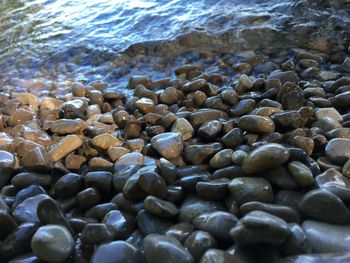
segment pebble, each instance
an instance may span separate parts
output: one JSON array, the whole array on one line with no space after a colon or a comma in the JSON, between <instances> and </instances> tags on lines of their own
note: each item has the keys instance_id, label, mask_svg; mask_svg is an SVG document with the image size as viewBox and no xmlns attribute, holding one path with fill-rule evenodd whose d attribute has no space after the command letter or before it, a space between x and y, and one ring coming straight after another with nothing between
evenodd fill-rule
<instances>
[{"instance_id":1,"label":"pebble","mask_svg":"<svg viewBox=\"0 0 350 263\"><path fill-rule=\"evenodd\" d=\"M46 171L50 170L52 166L52 161L47 151L39 147L36 147L31 150L30 150L25 154L23 156L21 162L25 169L29 170L30 171L35 171L39 172Z\"/></svg>"},{"instance_id":2,"label":"pebble","mask_svg":"<svg viewBox=\"0 0 350 263\"><path fill-rule=\"evenodd\" d=\"M145 237L144 242L145 257L147 262L152 262L156 263L165 262L172 263L183 262L185 263L194 262L192 255L186 250L178 240L174 238L156 234L152 234Z\"/></svg>"},{"instance_id":3,"label":"pebble","mask_svg":"<svg viewBox=\"0 0 350 263\"><path fill-rule=\"evenodd\" d=\"M342 165L350 158L350 139L342 138L334 138L328 142L325 148L325 152L328 159L335 163L335 164Z\"/></svg>"},{"instance_id":4,"label":"pebble","mask_svg":"<svg viewBox=\"0 0 350 263\"><path fill-rule=\"evenodd\" d=\"M146 210L151 213L158 216L166 218L171 218L177 215L178 213L178 209L175 205L170 202L163 200L153 196L148 196L144 201L144 205Z\"/></svg>"},{"instance_id":5,"label":"pebble","mask_svg":"<svg viewBox=\"0 0 350 263\"><path fill-rule=\"evenodd\" d=\"M210 233L204 231L198 230L194 232L190 235L189 235L184 244L186 248L191 254L193 256L194 260L198 261L207 250L217 247L217 243L216 241Z\"/></svg>"},{"instance_id":6,"label":"pebble","mask_svg":"<svg viewBox=\"0 0 350 263\"><path fill-rule=\"evenodd\" d=\"M201 125L198 130L198 135L204 139L209 141L212 140L216 139L222 128L222 126L221 122L217 120L212 120L214 121L209 121Z\"/></svg>"},{"instance_id":7,"label":"pebble","mask_svg":"<svg viewBox=\"0 0 350 263\"><path fill-rule=\"evenodd\" d=\"M61 120L57 120L52 123L50 129L53 133L56 133L60 135L64 135L78 132L82 127L80 121L71 119L59 119Z\"/></svg>"},{"instance_id":8,"label":"pebble","mask_svg":"<svg viewBox=\"0 0 350 263\"><path fill-rule=\"evenodd\" d=\"M184 118L180 118L176 120L171 129L171 132L175 133L177 132L181 133L182 139L184 141L188 140L188 139L192 138L193 134L194 134L194 130L191 124Z\"/></svg>"},{"instance_id":9,"label":"pebble","mask_svg":"<svg viewBox=\"0 0 350 263\"><path fill-rule=\"evenodd\" d=\"M168 132L166 133L160 134L155 136L151 139L152 147L160 153L164 158L169 159L173 159L178 157L181 153L183 149L182 138L182 137L181 133Z\"/></svg>"},{"instance_id":10,"label":"pebble","mask_svg":"<svg viewBox=\"0 0 350 263\"><path fill-rule=\"evenodd\" d=\"M32 120L34 114L30 111L23 108L18 108L20 109L16 109L9 117L8 121L8 125L13 127L19 124L23 124L27 122Z\"/></svg>"},{"instance_id":11,"label":"pebble","mask_svg":"<svg viewBox=\"0 0 350 263\"><path fill-rule=\"evenodd\" d=\"M344 176L334 168L330 168L323 173L317 176L316 179L316 183L319 187L332 193L341 199L346 202L350 199L350 180L346 177Z\"/></svg>"},{"instance_id":12,"label":"pebble","mask_svg":"<svg viewBox=\"0 0 350 263\"><path fill-rule=\"evenodd\" d=\"M313 184L314 180L312 172L307 166L302 163L298 161L293 161L289 163L288 164L288 169L292 176L293 176L300 186L305 187L309 186Z\"/></svg>"},{"instance_id":13,"label":"pebble","mask_svg":"<svg viewBox=\"0 0 350 263\"><path fill-rule=\"evenodd\" d=\"M72 152L81 146L83 143L82 139L79 136L75 135L68 135L59 142L57 144L53 145L49 153L50 156L53 161L57 161L63 158L71 152Z\"/></svg>"},{"instance_id":14,"label":"pebble","mask_svg":"<svg viewBox=\"0 0 350 263\"><path fill-rule=\"evenodd\" d=\"M122 142L117 138L110 134L106 133L104 134L102 134L98 135L91 140L92 147L93 146L99 148L103 150L106 150L111 147L116 147L121 146Z\"/></svg>"},{"instance_id":15,"label":"pebble","mask_svg":"<svg viewBox=\"0 0 350 263\"><path fill-rule=\"evenodd\" d=\"M36 256L40 259L49 262L62 262L66 260L70 255L73 251L75 243L73 238L69 232L65 227L57 225L47 225L39 228L34 235L31 242L31 245L33 253Z\"/></svg>"},{"instance_id":16,"label":"pebble","mask_svg":"<svg viewBox=\"0 0 350 263\"><path fill-rule=\"evenodd\" d=\"M287 149L283 146L275 143L271 143L258 147L248 154L243 163L242 168L245 173L250 174L261 172L278 166L285 163L289 157L289 153Z\"/></svg>"},{"instance_id":17,"label":"pebble","mask_svg":"<svg viewBox=\"0 0 350 263\"><path fill-rule=\"evenodd\" d=\"M6 185L10 180L12 175L13 170L15 166L15 157L9 152L0 150L0 173L1 171L0 180L0 187L2 187Z\"/></svg>"},{"instance_id":18,"label":"pebble","mask_svg":"<svg viewBox=\"0 0 350 263\"><path fill-rule=\"evenodd\" d=\"M273 121L268 117L266 117L255 115L245 115L241 117L240 118L238 122L238 128L242 129L242 130L254 133L259 133L257 134L264 133L270 133L274 131L275 129L275 125Z\"/></svg>"},{"instance_id":19,"label":"pebble","mask_svg":"<svg viewBox=\"0 0 350 263\"><path fill-rule=\"evenodd\" d=\"M166 236L173 237L180 241L182 243L184 243L187 238L194 230L193 226L190 223L186 222L180 222L170 227L165 233Z\"/></svg>"},{"instance_id":20,"label":"pebble","mask_svg":"<svg viewBox=\"0 0 350 263\"><path fill-rule=\"evenodd\" d=\"M231 158L233 153L233 150L231 149L225 149L217 153L210 159L209 164L211 167L216 168L216 169L225 167L230 165L231 164L232 164Z\"/></svg>"},{"instance_id":21,"label":"pebble","mask_svg":"<svg viewBox=\"0 0 350 263\"><path fill-rule=\"evenodd\" d=\"M244 161L248 154L244 151L241 150L237 150L233 152L231 158L232 162L235 164L241 165Z\"/></svg>"}]
</instances>

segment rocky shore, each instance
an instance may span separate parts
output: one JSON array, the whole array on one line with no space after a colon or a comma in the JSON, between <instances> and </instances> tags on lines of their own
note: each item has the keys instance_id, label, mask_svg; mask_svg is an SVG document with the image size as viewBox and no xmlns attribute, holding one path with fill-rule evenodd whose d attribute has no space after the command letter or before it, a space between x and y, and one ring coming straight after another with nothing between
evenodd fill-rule
<instances>
[{"instance_id":1,"label":"rocky shore","mask_svg":"<svg viewBox=\"0 0 350 263\"><path fill-rule=\"evenodd\" d=\"M145 76L132 76L127 87L133 90L133 96L126 96L118 91L108 89L104 82L70 83L71 92L60 98L35 95L31 92L0 94L0 262L146 262L150 263L195 262L207 263L212 262L344 262L350 262L350 76L350 61L347 50L338 49L329 54L294 49L272 59L268 53L241 52L238 61L232 62L230 54L221 57L219 62L225 74L213 73L200 65L184 65L174 70L175 75L155 81Z\"/></svg>"}]
</instances>

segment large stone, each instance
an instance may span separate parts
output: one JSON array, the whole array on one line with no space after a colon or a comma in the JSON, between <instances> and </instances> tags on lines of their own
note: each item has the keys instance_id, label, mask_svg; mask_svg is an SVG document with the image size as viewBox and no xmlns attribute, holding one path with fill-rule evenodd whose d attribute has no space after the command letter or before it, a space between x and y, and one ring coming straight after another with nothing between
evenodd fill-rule
<instances>
[{"instance_id":1,"label":"large stone","mask_svg":"<svg viewBox=\"0 0 350 263\"><path fill-rule=\"evenodd\" d=\"M154 234L152 234L147 236L144 240L144 245L145 255L147 262L157 263L161 263L165 262L170 263L175 263L180 262L187 263L194 262L192 255L187 251L177 239L170 237Z\"/></svg>"},{"instance_id":2,"label":"large stone","mask_svg":"<svg viewBox=\"0 0 350 263\"><path fill-rule=\"evenodd\" d=\"M275 167L279 166L287 161L289 157L289 153L287 149L283 146L279 144L274 143L270 143L259 147L250 152L243 162L242 167L243 171L248 174L251 174L264 171Z\"/></svg>"},{"instance_id":3,"label":"large stone","mask_svg":"<svg viewBox=\"0 0 350 263\"><path fill-rule=\"evenodd\" d=\"M35 255L40 259L49 262L62 262L66 260L70 255L73 252L75 243L73 238L70 233L65 227L57 225L47 225L39 228L34 235L31 242L31 245L34 256Z\"/></svg>"},{"instance_id":4,"label":"large stone","mask_svg":"<svg viewBox=\"0 0 350 263\"><path fill-rule=\"evenodd\" d=\"M155 136L151 139L152 147L158 151L164 158L169 159L173 159L178 157L181 153L183 149L182 137L181 133L167 132L169 133L165 133L161 134Z\"/></svg>"}]
</instances>

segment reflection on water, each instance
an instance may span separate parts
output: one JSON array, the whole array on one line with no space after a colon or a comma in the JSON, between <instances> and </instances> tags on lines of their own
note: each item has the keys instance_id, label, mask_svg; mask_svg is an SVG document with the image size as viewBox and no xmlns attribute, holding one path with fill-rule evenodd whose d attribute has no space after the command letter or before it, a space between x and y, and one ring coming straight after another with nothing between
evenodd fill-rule
<instances>
[{"instance_id":1,"label":"reflection on water","mask_svg":"<svg viewBox=\"0 0 350 263\"><path fill-rule=\"evenodd\" d=\"M13 83L16 78L28 79L39 78L48 78L61 80L77 78L118 80L122 76L129 74L133 70L123 65L127 63L132 67L141 61L129 62L121 52L124 50L145 53L142 48L147 47L147 52L161 52L166 55L179 51L203 49L223 51L232 48L241 49L256 45L261 41L272 43L282 42L279 33L294 27L296 33L301 32L296 26L299 20L292 16L297 15L309 23L299 23L304 27L317 27L310 20L322 20L326 10L334 10L334 6L327 3L331 1L305 0L300 1L290 0L285 1L269 0L206 0L200 1L182 0L27 0L0 0L0 85ZM321 12L316 10L308 11L312 6L326 5ZM292 41L297 37L286 36ZM348 14L343 10L343 18ZM147 66L143 71L150 71ZM22 86L16 82L16 86Z\"/></svg>"}]
</instances>

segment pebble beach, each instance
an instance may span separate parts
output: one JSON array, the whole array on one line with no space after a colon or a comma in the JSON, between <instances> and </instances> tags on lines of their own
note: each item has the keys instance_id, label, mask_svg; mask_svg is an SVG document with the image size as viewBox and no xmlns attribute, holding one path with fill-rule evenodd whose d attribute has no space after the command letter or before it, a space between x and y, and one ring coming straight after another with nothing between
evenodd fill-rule
<instances>
[{"instance_id":1,"label":"pebble beach","mask_svg":"<svg viewBox=\"0 0 350 263\"><path fill-rule=\"evenodd\" d=\"M231 10L230 0L194 5L176 0L169 7L167 2L122 1L111 8L107 1L101 1L104 12L95 18L91 9L80 11L89 19L85 29L96 33L82 37L76 33L83 27L70 0L61 3L66 12L53 9L55 19L63 14L71 18L72 29L62 24L41 23L34 15L44 16L47 7L57 2L36 0L15 7L5 1L0 10L0 79L0 262L23 263L183 263L350 263L350 32L346 28L350 23L347 13L350 9L348 1L271 1L270 5L257 1L240 2ZM5 33L11 33L12 17L34 24L26 37L12 41ZM155 14L170 13L161 32L152 26L159 23ZM114 16L133 24L131 28L114 29ZM128 47L123 52L107 45L126 42ZM206 26L206 32L188 30L195 26ZM128 32L136 34L115 40L115 36ZM47 25L53 32L43 34L41 25ZM44 40L38 45L34 45L40 34ZM163 40L152 41L155 34L159 34ZM145 30L139 30L138 23L144 23ZM110 34L103 32L104 21ZM178 13L181 19L171 24ZM147 24L151 16L156 22ZM101 8L91 3L90 8Z\"/></svg>"}]
</instances>

